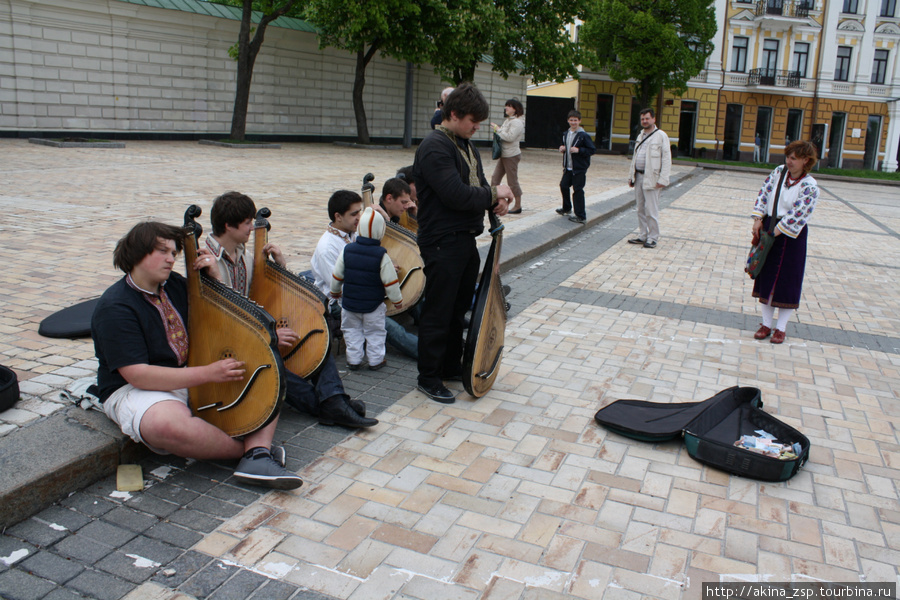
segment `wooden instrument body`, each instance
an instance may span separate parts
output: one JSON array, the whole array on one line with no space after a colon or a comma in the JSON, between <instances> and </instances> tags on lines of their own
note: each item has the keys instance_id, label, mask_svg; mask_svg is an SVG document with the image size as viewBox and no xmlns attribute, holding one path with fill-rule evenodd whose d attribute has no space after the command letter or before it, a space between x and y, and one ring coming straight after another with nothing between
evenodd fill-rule
<instances>
[{"instance_id":1,"label":"wooden instrument body","mask_svg":"<svg viewBox=\"0 0 900 600\"><path fill-rule=\"evenodd\" d=\"M267 232L269 224L266 219L272 212L264 208L258 211L255 227L254 240L253 275L249 292L250 299L264 308L275 320L276 328L290 328L300 336L300 340L292 349L282 348L281 353L286 369L303 378L307 378L319 370L329 355L331 348L331 331L325 316L328 300L314 284L292 273L266 257L262 251L267 242Z\"/></svg>"},{"instance_id":2,"label":"wooden instrument body","mask_svg":"<svg viewBox=\"0 0 900 600\"><path fill-rule=\"evenodd\" d=\"M418 229L418 222L416 218L412 216L407 212L404 212L400 218L399 225L408 230L413 234L417 235Z\"/></svg>"},{"instance_id":3,"label":"wooden instrument body","mask_svg":"<svg viewBox=\"0 0 900 600\"><path fill-rule=\"evenodd\" d=\"M242 381L203 384L189 389L189 405L193 414L216 426L232 437L249 434L265 426L277 416L286 392L285 370L277 344L274 319L258 306L212 278L193 269L197 254L197 241L200 231L199 225L192 221L200 214L200 208L192 206L186 216L184 245L188 287L189 312L188 317L189 347L187 367L204 366L226 358L232 358L244 362L245 374Z\"/></svg>"},{"instance_id":4,"label":"wooden instrument body","mask_svg":"<svg viewBox=\"0 0 900 600\"><path fill-rule=\"evenodd\" d=\"M424 263L419 250L415 233L388 220L381 243L397 269L403 299L401 308L396 308L390 300L385 300L387 316L394 316L404 312L413 306L421 299L425 285ZM374 186L370 183L374 177L367 173L362 189L363 207L373 206L373 196Z\"/></svg>"},{"instance_id":5,"label":"wooden instrument body","mask_svg":"<svg viewBox=\"0 0 900 600\"><path fill-rule=\"evenodd\" d=\"M491 389L498 374L504 346L507 317L506 304L499 275L499 262L502 243L502 226L494 213L489 213L491 225L492 242L485 261L471 318L463 354L462 379L465 390L474 397L482 397Z\"/></svg>"}]
</instances>

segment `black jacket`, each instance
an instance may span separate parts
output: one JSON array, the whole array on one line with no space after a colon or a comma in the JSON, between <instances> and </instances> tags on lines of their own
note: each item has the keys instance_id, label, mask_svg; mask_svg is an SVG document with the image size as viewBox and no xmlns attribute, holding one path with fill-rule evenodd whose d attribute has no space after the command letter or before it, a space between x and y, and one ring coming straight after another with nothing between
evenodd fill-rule
<instances>
[{"instance_id":1,"label":"black jacket","mask_svg":"<svg viewBox=\"0 0 900 600\"><path fill-rule=\"evenodd\" d=\"M572 147L579 147L579 152L571 154L572 159L573 173L583 173L587 171L590 166L591 159L590 158L595 152L595 147L590 137L582 127L576 132ZM562 145L565 146L569 130L567 130L563 133L562 140ZM563 164L565 169L565 158L564 156Z\"/></svg>"},{"instance_id":2,"label":"black jacket","mask_svg":"<svg viewBox=\"0 0 900 600\"><path fill-rule=\"evenodd\" d=\"M418 222L418 242L420 246L432 244L448 233L467 232L477 235L483 232L485 213L493 204L491 188L485 178L480 157L477 150L468 140L457 140L468 145L476 158L478 169L478 178L481 184L477 187L469 185L469 167L461 155L461 151L446 134L436 129L424 139L417 149L413 170L418 200L417 218Z\"/></svg>"}]
</instances>

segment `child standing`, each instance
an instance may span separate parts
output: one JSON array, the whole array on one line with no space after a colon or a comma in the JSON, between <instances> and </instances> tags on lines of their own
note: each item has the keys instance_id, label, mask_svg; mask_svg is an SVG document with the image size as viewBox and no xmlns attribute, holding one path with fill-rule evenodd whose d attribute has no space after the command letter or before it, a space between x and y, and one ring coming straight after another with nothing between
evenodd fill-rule
<instances>
[{"instance_id":1,"label":"child standing","mask_svg":"<svg viewBox=\"0 0 900 600\"><path fill-rule=\"evenodd\" d=\"M386 251L380 244L386 227L383 217L369 206L360 217L356 241L346 245L335 263L331 284L331 297L340 298L343 290L341 325L345 342L348 368L355 370L361 366L363 355L367 356L370 370L378 370L385 365L386 314L385 295L399 308L402 304L402 296L395 267Z\"/></svg>"},{"instance_id":2,"label":"child standing","mask_svg":"<svg viewBox=\"0 0 900 600\"><path fill-rule=\"evenodd\" d=\"M581 112L572 109L568 114L569 129L563 134L563 145L559 146L559 151L564 154L563 173L560 185L563 201L562 208L555 210L559 215L569 215L574 206L574 216L569 216L569 220L583 225L586 220L584 189L586 181L586 173L590 165L590 157L595 151L595 147L589 136L581 126ZM574 191L574 197L570 200L570 186Z\"/></svg>"}]
</instances>

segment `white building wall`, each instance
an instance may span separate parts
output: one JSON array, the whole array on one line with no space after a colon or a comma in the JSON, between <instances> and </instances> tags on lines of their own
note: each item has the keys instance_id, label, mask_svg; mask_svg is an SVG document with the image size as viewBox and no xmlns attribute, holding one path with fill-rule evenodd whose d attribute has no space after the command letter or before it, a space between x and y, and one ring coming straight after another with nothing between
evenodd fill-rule
<instances>
[{"instance_id":1,"label":"white building wall","mask_svg":"<svg viewBox=\"0 0 900 600\"><path fill-rule=\"evenodd\" d=\"M236 64L227 51L237 40L239 21L110 0L0 0L0 132L115 132L133 134L229 134L235 89ZM356 127L351 98L356 55L333 49L319 50L316 35L270 26L254 69L246 133L326 137L356 137ZM406 64L375 57L366 72L365 102L371 137L403 138ZM430 131L429 122L441 90L446 86L427 65L415 69L414 88L413 138L422 138ZM515 76L506 81L481 64L474 79L501 119L503 103L512 96L525 100L526 78Z\"/></svg>"}]
</instances>

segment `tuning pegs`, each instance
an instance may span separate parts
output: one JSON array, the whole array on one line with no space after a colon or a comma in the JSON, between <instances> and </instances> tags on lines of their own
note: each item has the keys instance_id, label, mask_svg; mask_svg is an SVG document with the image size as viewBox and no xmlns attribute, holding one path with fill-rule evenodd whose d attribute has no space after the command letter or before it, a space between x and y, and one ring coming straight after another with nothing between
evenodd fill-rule
<instances>
[{"instance_id":1,"label":"tuning pegs","mask_svg":"<svg viewBox=\"0 0 900 600\"><path fill-rule=\"evenodd\" d=\"M271 225L267 219L271 215L271 211L266 207L261 207L257 212L255 217L254 228L258 229L264 227L265 227L268 232L271 228Z\"/></svg>"},{"instance_id":2,"label":"tuning pegs","mask_svg":"<svg viewBox=\"0 0 900 600\"><path fill-rule=\"evenodd\" d=\"M374 191L375 187L371 182L375 179L374 175L372 173L368 173L363 177L363 181L362 190L365 191Z\"/></svg>"}]
</instances>

